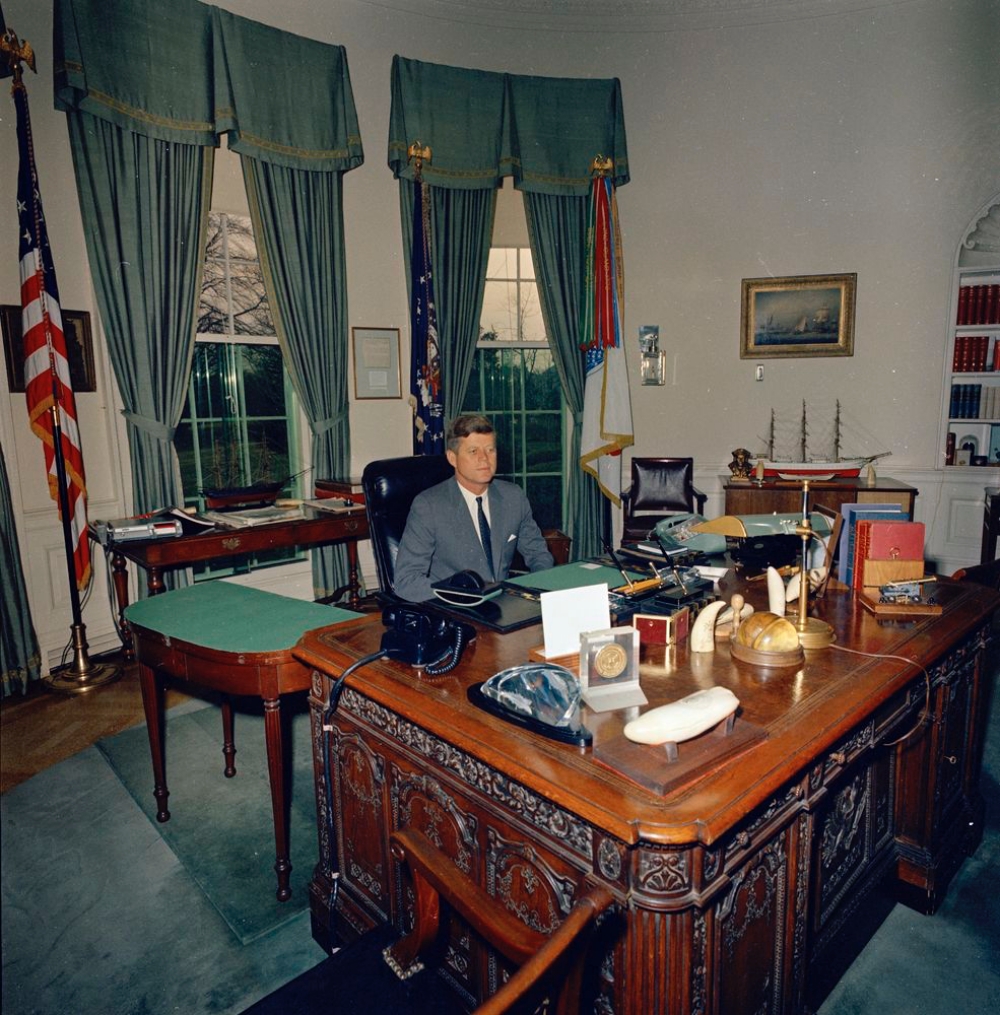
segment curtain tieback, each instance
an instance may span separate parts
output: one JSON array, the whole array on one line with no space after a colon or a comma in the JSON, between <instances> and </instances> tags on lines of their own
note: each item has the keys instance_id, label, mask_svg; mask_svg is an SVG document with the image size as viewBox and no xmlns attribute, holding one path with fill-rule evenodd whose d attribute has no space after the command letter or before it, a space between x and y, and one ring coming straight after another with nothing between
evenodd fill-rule
<instances>
[{"instance_id":1,"label":"curtain tieback","mask_svg":"<svg viewBox=\"0 0 1000 1015\"><path fill-rule=\"evenodd\" d=\"M315 436L320 436L337 426L345 422L348 417L348 412L341 412L332 416L319 420L310 423L310 428Z\"/></svg>"},{"instance_id":2,"label":"curtain tieback","mask_svg":"<svg viewBox=\"0 0 1000 1015\"><path fill-rule=\"evenodd\" d=\"M123 409L122 414L126 421L137 429L146 433L156 439L167 442L174 441L175 429L155 419L137 414Z\"/></svg>"}]
</instances>

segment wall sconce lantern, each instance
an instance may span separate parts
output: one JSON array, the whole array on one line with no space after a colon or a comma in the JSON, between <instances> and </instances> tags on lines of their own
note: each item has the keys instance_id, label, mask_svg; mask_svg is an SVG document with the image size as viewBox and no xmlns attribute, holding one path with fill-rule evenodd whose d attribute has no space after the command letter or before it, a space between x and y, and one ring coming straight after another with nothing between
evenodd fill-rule
<instances>
[{"instance_id":1,"label":"wall sconce lantern","mask_svg":"<svg viewBox=\"0 0 1000 1015\"><path fill-rule=\"evenodd\" d=\"M641 380L643 385L656 385L661 386L665 384L665 353L659 349L659 327L655 325L641 325L639 329L639 340L641 352Z\"/></svg>"}]
</instances>

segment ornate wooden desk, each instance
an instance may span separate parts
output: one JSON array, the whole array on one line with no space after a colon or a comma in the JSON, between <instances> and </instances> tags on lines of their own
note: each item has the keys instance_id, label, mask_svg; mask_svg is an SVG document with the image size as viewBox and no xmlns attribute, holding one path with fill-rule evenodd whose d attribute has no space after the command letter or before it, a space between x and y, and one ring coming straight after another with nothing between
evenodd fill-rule
<instances>
[{"instance_id":1,"label":"ornate wooden desk","mask_svg":"<svg viewBox=\"0 0 1000 1015\"><path fill-rule=\"evenodd\" d=\"M731 688L741 700L740 722L753 724L767 734L741 753L706 762L659 796L594 758L620 737L626 713L585 714L595 745L587 750L564 746L520 730L471 706L465 690L505 667L523 661L542 636L537 627L505 635L481 632L454 673L424 682L407 668L382 660L353 672L326 734L322 722L331 677L378 647L381 629L376 617L348 632L319 631L306 634L294 653L314 669L311 696L321 856L310 890L314 937L325 946L386 921L407 926L413 902L408 883L387 852L387 833L414 824L465 871L533 926L548 930L558 923L586 879L603 881L615 895L619 909L604 924L594 946L595 1013L803 1013L815 1009L897 899L927 914L939 905L952 874L981 839L983 814L979 785L989 676L983 669L992 616L1000 597L983 587L943 581L936 592L946 608L942 616L880 623L847 593L831 591L816 612L835 626L840 645L881 659L834 649L807 652L801 669L767 671L740 663L721 642L715 654L690 656L686 647L644 647L643 686L652 707L715 683ZM493 991L504 973L496 957L456 926L444 959L447 975L471 1003ZM652 765L666 765L661 748L644 748Z\"/></svg>"},{"instance_id":2,"label":"ornate wooden desk","mask_svg":"<svg viewBox=\"0 0 1000 1015\"><path fill-rule=\"evenodd\" d=\"M304 507L304 517L291 518L287 521L237 529L212 528L196 534L149 540L133 540L113 543L111 551L113 582L120 623L120 630L126 659L132 660L132 640L124 614L129 602L127 561L133 562L145 571L149 596L164 592L163 571L198 563L287 547L308 547L344 542L346 546L349 568L349 605L356 609L359 603L359 590L357 543L370 535L365 511L340 514ZM90 539L97 541L96 528L89 526Z\"/></svg>"}]
</instances>

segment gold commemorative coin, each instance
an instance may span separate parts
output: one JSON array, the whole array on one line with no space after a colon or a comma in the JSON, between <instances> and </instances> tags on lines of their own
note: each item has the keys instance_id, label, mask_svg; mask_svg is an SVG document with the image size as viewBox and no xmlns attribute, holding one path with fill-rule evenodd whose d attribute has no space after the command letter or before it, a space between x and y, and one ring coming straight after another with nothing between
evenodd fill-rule
<instances>
[{"instance_id":1,"label":"gold commemorative coin","mask_svg":"<svg viewBox=\"0 0 1000 1015\"><path fill-rule=\"evenodd\" d=\"M609 679L618 677L624 672L628 661L628 656L624 648L616 643L610 643L599 649L594 658L594 669L599 676Z\"/></svg>"}]
</instances>

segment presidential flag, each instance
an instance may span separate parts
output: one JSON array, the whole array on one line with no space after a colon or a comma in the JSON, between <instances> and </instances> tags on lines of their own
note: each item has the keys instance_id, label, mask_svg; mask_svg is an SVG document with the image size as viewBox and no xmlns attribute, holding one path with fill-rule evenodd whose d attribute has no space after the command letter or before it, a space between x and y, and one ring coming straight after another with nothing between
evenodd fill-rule
<instances>
[{"instance_id":1,"label":"presidential flag","mask_svg":"<svg viewBox=\"0 0 1000 1015\"><path fill-rule=\"evenodd\" d=\"M586 358L580 466L597 479L602 493L618 507L621 493L621 451L634 443L634 438L627 368L621 333L621 319L624 286L620 236L614 187L611 178L597 177L593 182L587 229L587 274L581 331Z\"/></svg>"},{"instance_id":2,"label":"presidential flag","mask_svg":"<svg viewBox=\"0 0 1000 1015\"><path fill-rule=\"evenodd\" d=\"M85 590L92 575L87 532L86 481L57 286L44 219L32 144L27 96L23 83L17 79L12 89L16 111L19 163L17 205L20 235L19 246L25 390L31 428L43 443L50 495L61 508L54 439L53 406L58 414L66 476L75 579L78 589Z\"/></svg>"},{"instance_id":3,"label":"presidential flag","mask_svg":"<svg viewBox=\"0 0 1000 1015\"><path fill-rule=\"evenodd\" d=\"M413 454L441 454L444 450L444 415L440 351L434 298L430 251L430 201L427 185L416 179L413 184L414 191L411 260L411 368L410 401L413 412Z\"/></svg>"}]
</instances>

